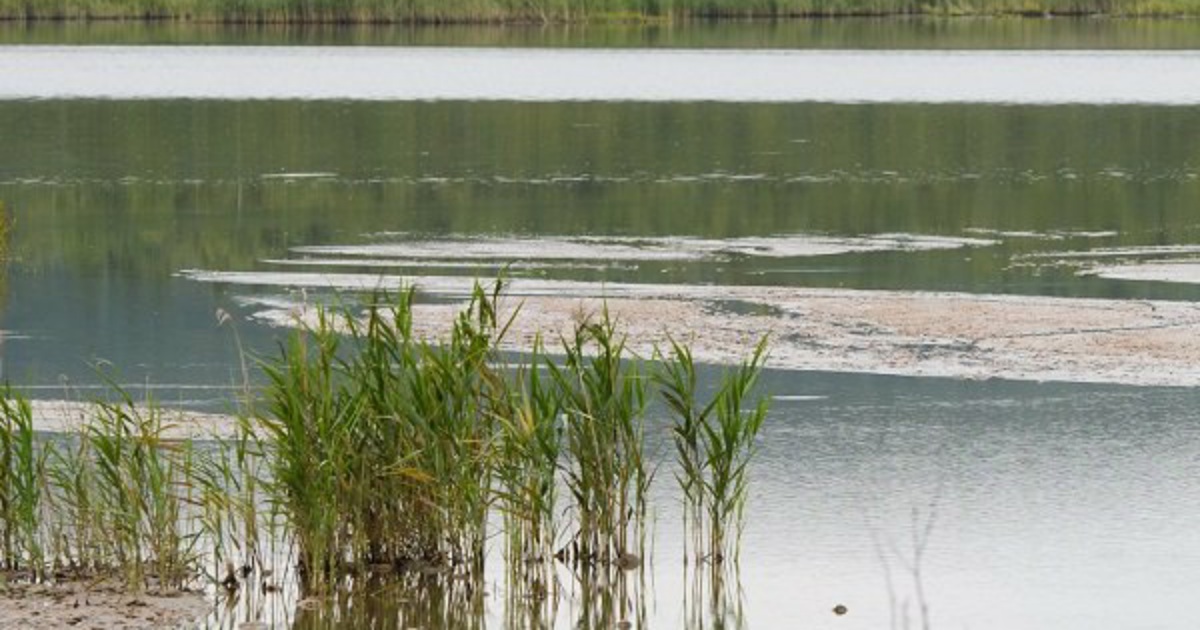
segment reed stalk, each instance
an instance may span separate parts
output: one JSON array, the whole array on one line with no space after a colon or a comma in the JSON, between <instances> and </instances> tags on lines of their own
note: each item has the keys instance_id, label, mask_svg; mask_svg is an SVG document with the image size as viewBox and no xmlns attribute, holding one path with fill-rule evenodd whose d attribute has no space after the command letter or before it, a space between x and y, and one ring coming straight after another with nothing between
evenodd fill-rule
<instances>
[{"instance_id":1,"label":"reed stalk","mask_svg":"<svg viewBox=\"0 0 1200 630\"><path fill-rule=\"evenodd\" d=\"M185 502L194 459L191 443L172 443L162 439L166 426L156 406L138 407L117 388L118 403L96 403L95 411L77 431L57 436L38 437L34 430L32 406L25 397L7 388L0 400L0 532L0 560L5 568L38 582L61 572L78 577L118 575L128 591L171 591L185 587L195 576L198 537L189 530Z\"/></svg>"},{"instance_id":2,"label":"reed stalk","mask_svg":"<svg viewBox=\"0 0 1200 630\"><path fill-rule=\"evenodd\" d=\"M98 412L84 430L94 467L93 486L97 496L88 503L96 509L95 519L107 534L101 547L107 546L107 556L114 569L124 576L126 587L137 593L152 584L156 590L176 590L186 585L196 570L196 536L184 530L183 522L185 493L191 473L191 444L169 442L162 437L167 428L160 410L153 404L141 407L114 385L119 401L97 403Z\"/></svg>"},{"instance_id":3,"label":"reed stalk","mask_svg":"<svg viewBox=\"0 0 1200 630\"><path fill-rule=\"evenodd\" d=\"M557 475L562 449L561 396L543 374L545 367L541 340L535 341L531 359L516 369L509 385L510 395L497 410L496 420L499 426L501 446L496 468L500 484L498 491L505 516L510 562L516 567L540 562L553 557L557 531L554 518L557 499Z\"/></svg>"},{"instance_id":4,"label":"reed stalk","mask_svg":"<svg viewBox=\"0 0 1200 630\"><path fill-rule=\"evenodd\" d=\"M448 337L441 345L415 337L412 328L412 290L403 292L390 301L376 294L361 319L348 308L334 315L321 311L314 326L294 336L277 362L263 365L271 382L268 389L269 413L260 420L270 433L274 488L298 541L307 585L320 588L355 564L404 565L418 560L474 570L482 563L488 511L493 500L494 457L497 446L496 404L507 399L506 383L495 367L496 347L507 326L497 318L495 304L501 286L498 282L492 295L477 287L469 305L456 319Z\"/></svg>"},{"instance_id":5,"label":"reed stalk","mask_svg":"<svg viewBox=\"0 0 1200 630\"><path fill-rule=\"evenodd\" d=\"M26 571L39 581L45 573L45 553L40 529L46 461L46 452L35 443L32 410L28 400L14 396L12 391L6 387L0 402L0 564L10 571Z\"/></svg>"},{"instance_id":6,"label":"reed stalk","mask_svg":"<svg viewBox=\"0 0 1200 630\"><path fill-rule=\"evenodd\" d=\"M768 409L767 398L760 398L754 403L749 402L766 358L767 342L765 336L757 345L751 357L737 368L725 373L716 392L710 401L702 406L697 402L696 373L691 353L687 347L672 340L669 355L661 361L654 377L665 403L674 416L672 432L678 466L676 478L684 497L684 523L693 556L717 564L730 555L737 558L747 492L748 466L755 452L754 440L766 417Z\"/></svg>"},{"instance_id":7,"label":"reed stalk","mask_svg":"<svg viewBox=\"0 0 1200 630\"><path fill-rule=\"evenodd\" d=\"M641 554L646 512L646 496L654 471L645 454L644 421L646 382L636 363L628 361L625 337L618 334L616 323L605 309L597 321L585 320L576 324L572 338L562 340L563 365L549 364L550 373L562 396L562 412L565 418L565 483L573 498L577 527L568 555L574 563L588 565L617 563L622 557Z\"/></svg>"}]
</instances>

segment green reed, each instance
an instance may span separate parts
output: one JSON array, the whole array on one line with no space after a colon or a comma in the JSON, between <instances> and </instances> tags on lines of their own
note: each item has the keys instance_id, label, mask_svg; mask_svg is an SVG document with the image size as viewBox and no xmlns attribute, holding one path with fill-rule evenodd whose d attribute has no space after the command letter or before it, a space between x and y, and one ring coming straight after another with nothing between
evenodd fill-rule
<instances>
[{"instance_id":1,"label":"green reed","mask_svg":"<svg viewBox=\"0 0 1200 630\"><path fill-rule=\"evenodd\" d=\"M184 587L195 573L195 535L185 531L183 522L185 493L191 474L191 444L170 442L164 439L164 431L168 428L159 409L153 405L140 407L118 389L122 397L116 402L98 402L98 412L84 430L82 438L88 440L91 457L94 500L89 503L96 511L92 518L108 535L100 542L114 568L124 574L127 587L139 591L151 582L161 588L174 589Z\"/></svg>"},{"instance_id":2,"label":"green reed","mask_svg":"<svg viewBox=\"0 0 1200 630\"><path fill-rule=\"evenodd\" d=\"M43 501L43 487L46 465L46 455L35 442L32 410L28 401L14 396L6 386L0 405L0 565L9 570L30 571L36 580L41 578L45 569L45 554L40 526Z\"/></svg>"},{"instance_id":3,"label":"green reed","mask_svg":"<svg viewBox=\"0 0 1200 630\"><path fill-rule=\"evenodd\" d=\"M211 445L199 451L191 476L192 502L196 507L198 526L208 546L211 571L206 574L212 582L224 581L230 573L229 566L235 565L245 571L266 566L262 545L278 543L276 535L261 530L264 523L269 526L274 522L271 514L262 514L264 498L260 490L263 479L267 478L265 451L266 447L256 433L251 418L240 416L233 436L215 436Z\"/></svg>"},{"instance_id":4,"label":"green reed","mask_svg":"<svg viewBox=\"0 0 1200 630\"><path fill-rule=\"evenodd\" d=\"M550 373L562 396L562 412L565 418L565 482L573 498L577 528L569 550L572 561L586 565L615 563L624 555L641 552L647 495L654 468L645 456L644 419L646 383L640 372L638 363L629 361L625 340L605 308L599 320L578 322L570 339L562 339L563 365L549 364Z\"/></svg>"},{"instance_id":5,"label":"green reed","mask_svg":"<svg viewBox=\"0 0 1200 630\"><path fill-rule=\"evenodd\" d=\"M335 382L334 366L340 340L325 313L319 313L318 324L305 335L292 336L279 363L262 366L271 383L267 392L269 416L259 419L270 440L271 477L270 495L287 517L300 554L300 565L308 580L318 583L337 572L344 561L338 551L344 532L341 525L343 493L341 476L349 472L338 467L349 467L352 461L349 425L358 420L360 405Z\"/></svg>"},{"instance_id":6,"label":"green reed","mask_svg":"<svg viewBox=\"0 0 1200 630\"><path fill-rule=\"evenodd\" d=\"M108 554L109 533L105 528L105 517L99 497L93 443L87 436L87 429L81 426L62 436L56 444L48 446L49 467L48 478L52 491L49 512L53 514L52 523L56 566L76 577L88 577L109 573L117 563Z\"/></svg>"},{"instance_id":7,"label":"green reed","mask_svg":"<svg viewBox=\"0 0 1200 630\"><path fill-rule=\"evenodd\" d=\"M507 399L506 383L495 367L496 346L505 329L496 317L495 298L480 288L455 320L448 337L439 343L416 338L412 326L412 290L403 292L387 305L377 294L362 319L347 308L334 316L322 309L314 326L294 336L277 362L263 365L271 382L267 392L268 412L260 420L270 434L273 484L296 537L308 586L321 587L356 564L404 564L419 560L475 569L482 561L487 515L492 501L497 431L496 404Z\"/></svg>"},{"instance_id":8,"label":"green reed","mask_svg":"<svg viewBox=\"0 0 1200 630\"><path fill-rule=\"evenodd\" d=\"M744 514L748 480L748 466L755 450L754 440L766 417L768 409L767 398L761 398L753 404L748 401L754 390L766 357L767 341L765 336L756 347L751 357L737 368L725 373L713 398L702 407L697 401L696 372L690 349L672 340L669 357L663 360L654 376L666 404L675 417L672 432L678 466L676 477L684 496L684 523L693 556L718 564L731 554L736 558Z\"/></svg>"},{"instance_id":9,"label":"green reed","mask_svg":"<svg viewBox=\"0 0 1200 630\"><path fill-rule=\"evenodd\" d=\"M53 437L37 437L34 430L32 407L27 398L9 389L0 400L0 548L4 568L38 582L58 573L78 577L118 577L129 591L180 589L195 578L197 537L188 531L185 504L193 457L190 443L170 443L162 438L166 426L158 409L138 406L117 388L120 399L116 403L98 402L83 426L73 432Z\"/></svg>"},{"instance_id":10,"label":"green reed","mask_svg":"<svg viewBox=\"0 0 1200 630\"><path fill-rule=\"evenodd\" d=\"M524 568L538 565L554 555L558 531L555 522L557 499L557 475L562 453L562 426L559 418L562 411L562 397L552 381L544 375L545 362L541 341L536 340L530 360L516 369L510 382L509 395L497 407L500 447L496 468L499 485L497 491L505 517L506 539L510 567L521 575ZM547 579L536 574L531 576L538 583L530 585L536 590L547 588Z\"/></svg>"}]
</instances>

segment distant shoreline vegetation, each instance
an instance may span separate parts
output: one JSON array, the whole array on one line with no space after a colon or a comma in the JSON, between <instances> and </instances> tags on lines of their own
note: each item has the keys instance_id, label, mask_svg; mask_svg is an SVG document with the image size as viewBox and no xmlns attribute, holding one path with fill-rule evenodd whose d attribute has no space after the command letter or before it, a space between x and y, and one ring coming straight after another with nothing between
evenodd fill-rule
<instances>
[{"instance_id":1,"label":"distant shoreline vegetation","mask_svg":"<svg viewBox=\"0 0 1200 630\"><path fill-rule=\"evenodd\" d=\"M798 18L892 16L1067 16L1164 17L1200 16L1200 0L61 0L37 2L26 0L0 0L0 20L17 21L50 20L155 20L238 23L369 23L392 24L573 22L586 21L667 21L682 19Z\"/></svg>"}]
</instances>

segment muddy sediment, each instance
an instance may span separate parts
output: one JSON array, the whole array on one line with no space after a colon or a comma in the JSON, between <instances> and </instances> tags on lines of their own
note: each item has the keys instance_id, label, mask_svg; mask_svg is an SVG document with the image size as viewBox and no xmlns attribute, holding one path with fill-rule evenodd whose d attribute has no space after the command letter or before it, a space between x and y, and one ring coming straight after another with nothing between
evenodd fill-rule
<instances>
[{"instance_id":1,"label":"muddy sediment","mask_svg":"<svg viewBox=\"0 0 1200 630\"><path fill-rule=\"evenodd\" d=\"M168 594L129 594L119 587L102 583L69 582L54 584L31 584L0 575L0 627L6 630L62 628L105 630L113 629L188 628L198 626L213 606L203 593L187 592Z\"/></svg>"}]
</instances>

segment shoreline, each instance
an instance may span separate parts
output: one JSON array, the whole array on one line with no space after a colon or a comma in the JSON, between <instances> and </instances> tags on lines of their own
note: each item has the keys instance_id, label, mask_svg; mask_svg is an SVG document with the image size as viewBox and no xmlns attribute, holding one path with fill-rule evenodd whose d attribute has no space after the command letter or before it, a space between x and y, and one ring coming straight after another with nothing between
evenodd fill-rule
<instances>
[{"instance_id":1,"label":"shoreline","mask_svg":"<svg viewBox=\"0 0 1200 630\"><path fill-rule=\"evenodd\" d=\"M9 579L10 575L0 572L0 628L69 628L103 630L115 628L132 629L200 627L213 607L213 601L202 592L188 591L166 594L133 594L110 584L73 581L33 584Z\"/></svg>"},{"instance_id":2,"label":"shoreline","mask_svg":"<svg viewBox=\"0 0 1200 630\"><path fill-rule=\"evenodd\" d=\"M368 11L361 14L345 14L338 12L305 12L303 8L268 11L249 9L227 13L207 12L153 13L135 9L108 12L83 5L56 12L44 12L7 9L0 6L0 24L76 24L99 23L184 24L236 27L241 26L407 26L415 28L445 26L498 26L605 25L684 26L691 24L810 21L935 19L1010 19L1027 20L1074 19L1125 21L1150 20L1200 20L1200 7L1178 10L1155 8L1123 12L1071 8L1046 10L1015 8L942 10L923 8L916 9L872 10L765 11L754 9L739 11L680 10L664 13L609 11L543 14L504 10L478 14L463 11L446 13L392 10Z\"/></svg>"}]
</instances>

